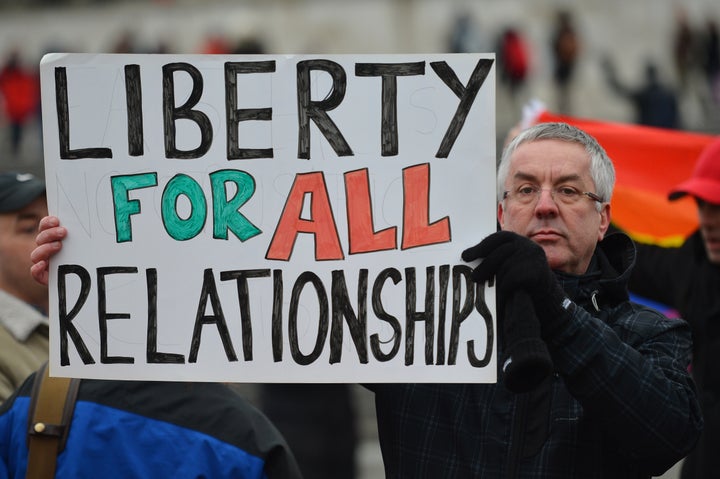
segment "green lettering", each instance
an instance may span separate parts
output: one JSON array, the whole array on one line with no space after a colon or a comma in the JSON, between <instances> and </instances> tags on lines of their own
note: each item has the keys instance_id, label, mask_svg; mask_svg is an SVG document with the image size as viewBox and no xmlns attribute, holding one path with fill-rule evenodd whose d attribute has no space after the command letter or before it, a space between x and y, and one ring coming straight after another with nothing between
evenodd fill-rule
<instances>
[{"instance_id":1,"label":"green lettering","mask_svg":"<svg viewBox=\"0 0 720 479\"><path fill-rule=\"evenodd\" d=\"M163 193L161 201L161 210L164 227L171 237L180 241L188 240L198 235L204 226L207 214L207 206L201 186L192 178L183 174L178 174L169 181ZM177 201L181 195L186 197L190 204L190 212L187 218L180 217L177 210Z\"/></svg>"},{"instance_id":2,"label":"green lettering","mask_svg":"<svg viewBox=\"0 0 720 479\"><path fill-rule=\"evenodd\" d=\"M117 243L132 241L132 232L130 220L130 216L141 212L140 202L136 199L130 200L128 194L129 190L144 188L153 186L157 186L157 173L145 173L141 174L116 176L111 177L111 186L114 205L114 211L116 231L116 239Z\"/></svg>"},{"instance_id":3,"label":"green lettering","mask_svg":"<svg viewBox=\"0 0 720 479\"><path fill-rule=\"evenodd\" d=\"M210 174L212 189L214 224L214 239L228 239L228 229L234 233L241 241L245 241L261 233L259 229L240 213L239 209L251 198L255 191L255 182L253 177L244 171L232 170L220 170ZM234 183L237 190L231 199L227 199L227 183Z\"/></svg>"}]
</instances>

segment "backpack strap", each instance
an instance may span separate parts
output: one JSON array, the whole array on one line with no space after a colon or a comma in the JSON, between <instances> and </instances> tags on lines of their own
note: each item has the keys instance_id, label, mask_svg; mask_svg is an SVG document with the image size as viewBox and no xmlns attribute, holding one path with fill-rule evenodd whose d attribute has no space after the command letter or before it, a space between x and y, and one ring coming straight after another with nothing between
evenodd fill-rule
<instances>
[{"instance_id":1,"label":"backpack strap","mask_svg":"<svg viewBox=\"0 0 720 479\"><path fill-rule=\"evenodd\" d=\"M55 474L57 455L64 449L68 434L80 382L78 378L68 378L50 377L47 361L36 373L32 390L30 408L28 414L28 432L27 439L29 452L26 478L38 479L53 478Z\"/></svg>"}]
</instances>

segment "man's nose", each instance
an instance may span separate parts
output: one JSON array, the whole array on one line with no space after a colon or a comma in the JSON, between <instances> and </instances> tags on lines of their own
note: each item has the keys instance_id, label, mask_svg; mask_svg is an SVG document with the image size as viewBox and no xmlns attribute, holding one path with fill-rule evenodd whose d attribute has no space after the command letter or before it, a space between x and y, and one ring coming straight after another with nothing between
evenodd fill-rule
<instances>
[{"instance_id":1,"label":"man's nose","mask_svg":"<svg viewBox=\"0 0 720 479\"><path fill-rule=\"evenodd\" d=\"M706 228L720 228L720 205L711 204L707 203L699 204L698 210L699 214L699 221L702 226Z\"/></svg>"},{"instance_id":2,"label":"man's nose","mask_svg":"<svg viewBox=\"0 0 720 479\"><path fill-rule=\"evenodd\" d=\"M558 212L558 206L555 200L552 189L541 189L538 193L538 197L537 202L535 206L535 211L537 215L541 215L554 214Z\"/></svg>"}]
</instances>

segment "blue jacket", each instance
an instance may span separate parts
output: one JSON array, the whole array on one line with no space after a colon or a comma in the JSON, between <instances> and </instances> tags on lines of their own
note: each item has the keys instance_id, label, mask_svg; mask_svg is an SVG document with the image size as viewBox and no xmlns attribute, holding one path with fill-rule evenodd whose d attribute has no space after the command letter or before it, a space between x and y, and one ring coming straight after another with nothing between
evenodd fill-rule
<instances>
[{"instance_id":1,"label":"blue jacket","mask_svg":"<svg viewBox=\"0 0 720 479\"><path fill-rule=\"evenodd\" d=\"M65 450L58 455L56 478L88 478L121 479L142 478L275 479L302 478L297 465L283 438L266 417L228 387L223 384L82 380ZM26 437L33 374L0 409L0 479L25 477L28 453Z\"/></svg>"},{"instance_id":2,"label":"blue jacket","mask_svg":"<svg viewBox=\"0 0 720 479\"><path fill-rule=\"evenodd\" d=\"M568 324L547 341L556 373L533 391L516 395L505 388L500 370L498 384L383 384L368 386L375 391L380 439L387 479L410 478L584 478L646 478L661 474L693 449L702 428L702 419L694 385L688 373L691 347L690 329L685 321L667 319L657 311L629 302L626 286L635 252L627 235L611 235L599 244L589 275L577 276L557 274L562 286L576 305Z\"/></svg>"}]
</instances>

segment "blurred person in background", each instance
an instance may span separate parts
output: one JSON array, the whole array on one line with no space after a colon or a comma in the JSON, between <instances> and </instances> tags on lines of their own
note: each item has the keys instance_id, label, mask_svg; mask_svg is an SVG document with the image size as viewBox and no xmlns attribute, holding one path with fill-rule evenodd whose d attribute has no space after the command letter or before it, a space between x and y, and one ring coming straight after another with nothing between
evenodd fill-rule
<instances>
[{"instance_id":1,"label":"blurred person in background","mask_svg":"<svg viewBox=\"0 0 720 479\"><path fill-rule=\"evenodd\" d=\"M574 24L574 20L571 11L562 9L556 12L556 22L551 42L551 49L553 61L553 78L558 96L557 105L559 114L571 114L570 88L575 72L581 49L581 43Z\"/></svg>"},{"instance_id":2,"label":"blurred person in background","mask_svg":"<svg viewBox=\"0 0 720 479\"><path fill-rule=\"evenodd\" d=\"M686 93L690 84L690 79L692 72L697 66L696 50L697 37L691 26L687 12L684 7L677 5L675 11L675 22L672 47L673 61L681 92Z\"/></svg>"},{"instance_id":3,"label":"blurred person in background","mask_svg":"<svg viewBox=\"0 0 720 479\"><path fill-rule=\"evenodd\" d=\"M467 10L462 10L456 13L449 35L447 42L447 48L450 53L475 53L484 52L488 47L488 42L484 31L476 22L471 12Z\"/></svg>"},{"instance_id":4,"label":"blurred person in background","mask_svg":"<svg viewBox=\"0 0 720 479\"><path fill-rule=\"evenodd\" d=\"M30 253L35 247L35 238L40 220L48 214L44 182L29 174L3 173L0 177L0 403L8 398L21 383L48 359L48 320L46 316L48 307L47 287L35 282L29 272L31 264Z\"/></svg>"},{"instance_id":5,"label":"blurred person in background","mask_svg":"<svg viewBox=\"0 0 720 479\"><path fill-rule=\"evenodd\" d=\"M678 185L668 194L671 201L690 195L697 204L699 227L680 247L670 248L638 243L636 265L630 278L630 290L641 296L667 305L678 311L683 319L690 323L693 333L693 351L691 371L699 391L699 397L705 421L705 427L697 446L683 462L682 479L706 479L720 477L720 388L720 136L718 139L706 147L699 157L691 177Z\"/></svg>"},{"instance_id":6,"label":"blurred person in background","mask_svg":"<svg viewBox=\"0 0 720 479\"><path fill-rule=\"evenodd\" d=\"M710 93L711 101L706 103L706 109L717 109L720 104L720 35L718 31L718 25L715 19L709 18L706 22L702 40L701 61L707 87Z\"/></svg>"},{"instance_id":7,"label":"blurred person in background","mask_svg":"<svg viewBox=\"0 0 720 479\"><path fill-rule=\"evenodd\" d=\"M680 114L677 95L673 89L661 82L657 66L653 61L647 61L644 68L644 82L638 88L632 88L625 85L619 80L614 64L607 57L603 62L603 68L606 80L611 89L619 96L631 102L635 113L635 123L653 127L679 129L681 125Z\"/></svg>"},{"instance_id":8,"label":"blurred person in background","mask_svg":"<svg viewBox=\"0 0 720 479\"><path fill-rule=\"evenodd\" d=\"M531 60L529 47L523 35L517 28L511 27L507 27L502 33L499 40L497 50L499 68L501 81L508 87L513 98L517 95L518 91L526 84L531 64Z\"/></svg>"},{"instance_id":9,"label":"blurred person in background","mask_svg":"<svg viewBox=\"0 0 720 479\"><path fill-rule=\"evenodd\" d=\"M10 130L10 154L15 158L20 152L24 132L29 122L39 118L40 98L40 92L39 75L22 64L19 50L11 50L5 62L0 69L0 102L3 106L3 113L9 122Z\"/></svg>"}]
</instances>

